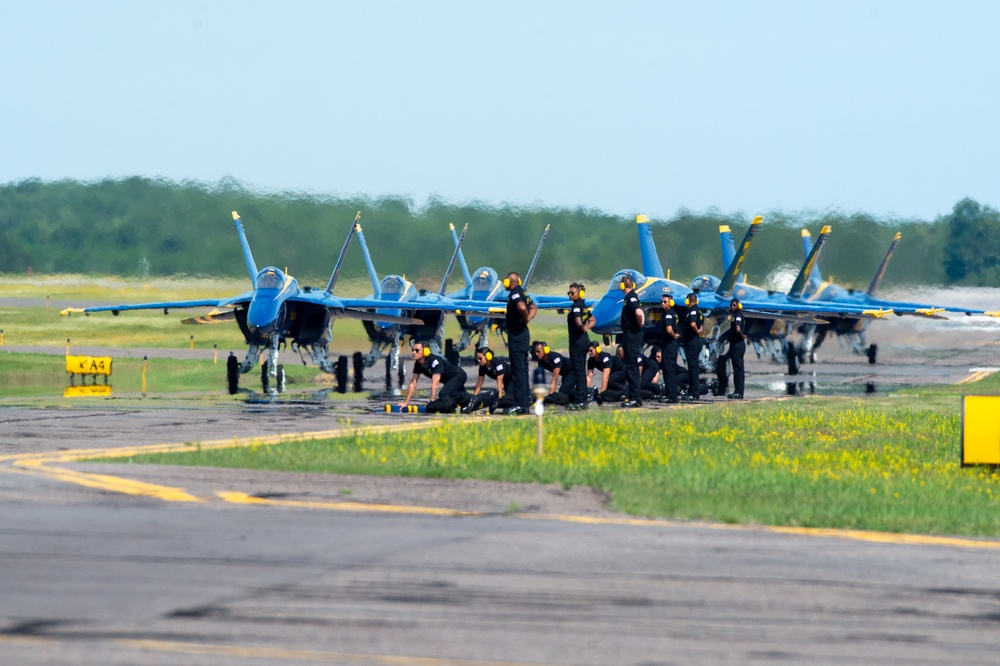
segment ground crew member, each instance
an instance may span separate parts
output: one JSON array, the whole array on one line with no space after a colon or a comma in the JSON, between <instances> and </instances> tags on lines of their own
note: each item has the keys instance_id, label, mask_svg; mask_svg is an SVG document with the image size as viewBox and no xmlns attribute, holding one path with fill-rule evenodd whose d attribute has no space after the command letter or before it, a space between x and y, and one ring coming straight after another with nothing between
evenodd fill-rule
<instances>
[{"instance_id":1,"label":"ground crew member","mask_svg":"<svg viewBox=\"0 0 1000 666\"><path fill-rule=\"evenodd\" d=\"M428 406L429 410L452 412L458 406L465 406L472 398L464 389L468 378L466 372L458 366L450 363L440 356L432 353L429 347L418 341L411 342L414 364L411 378L404 401L399 405L400 409L405 409L412 399L420 376L424 375L431 379L430 397ZM449 410L448 402L452 403Z\"/></svg>"},{"instance_id":2,"label":"ground crew member","mask_svg":"<svg viewBox=\"0 0 1000 666\"><path fill-rule=\"evenodd\" d=\"M473 391L473 398L461 411L465 413L470 413L484 406L491 406L491 412L497 401L503 397L509 386L510 381L509 364L505 358L496 356L491 348L481 347L475 351L475 359L479 367L477 382ZM486 377L497 380L497 388L484 390L483 385Z\"/></svg>"},{"instance_id":3,"label":"ground crew member","mask_svg":"<svg viewBox=\"0 0 1000 666\"><path fill-rule=\"evenodd\" d=\"M588 364L587 387L591 387L594 377L595 370L599 370L602 375L599 394L609 390L620 391L624 390L626 380L624 363L619 359L601 348L596 342L590 341L588 349L589 357Z\"/></svg>"},{"instance_id":4,"label":"ground crew member","mask_svg":"<svg viewBox=\"0 0 1000 666\"><path fill-rule=\"evenodd\" d=\"M653 346L649 357L641 357L642 362L641 387L643 393L655 397L661 395L661 388L660 379L662 371L661 365L662 359L662 352L660 346Z\"/></svg>"},{"instance_id":5,"label":"ground crew member","mask_svg":"<svg viewBox=\"0 0 1000 666\"><path fill-rule=\"evenodd\" d=\"M621 404L623 408L642 407L641 376L637 361L642 352L643 342L642 328L645 322L644 312L639 298L635 291L634 279L628 274L624 274L619 287L625 292L620 323L622 330L622 345L624 349L624 359L627 381L627 395Z\"/></svg>"},{"instance_id":6,"label":"ground crew member","mask_svg":"<svg viewBox=\"0 0 1000 666\"><path fill-rule=\"evenodd\" d=\"M552 377L549 393L545 400L546 404L569 405L576 397L577 390L575 377L569 368L569 362L563 355L556 351L550 349L545 341L534 341L532 345L533 354L538 363L538 366L550 372Z\"/></svg>"},{"instance_id":7,"label":"ground crew member","mask_svg":"<svg viewBox=\"0 0 1000 666\"><path fill-rule=\"evenodd\" d=\"M509 292L506 310L505 323L508 339L508 348L510 355L511 390L514 401L514 407L508 409L505 413L512 414L524 414L528 412L531 402L528 372L528 356L531 342L528 324L537 312L537 307L522 289L519 275L515 272L509 272L503 283Z\"/></svg>"},{"instance_id":8,"label":"ground crew member","mask_svg":"<svg viewBox=\"0 0 1000 666\"><path fill-rule=\"evenodd\" d=\"M679 343L678 341L681 336L677 313L673 310L674 302L670 290L666 290L661 297L661 306L663 313L661 324L661 370L663 374L664 390L667 403L678 403L679 397L676 375L677 359Z\"/></svg>"},{"instance_id":9,"label":"ground crew member","mask_svg":"<svg viewBox=\"0 0 1000 666\"><path fill-rule=\"evenodd\" d=\"M701 395L700 386L700 371L699 358L702 347L702 340L701 336L704 324L704 318L698 307L698 297L696 292L690 292L686 298L686 303L688 310L683 329L684 348L687 363L689 383L689 400L699 400Z\"/></svg>"},{"instance_id":10,"label":"ground crew member","mask_svg":"<svg viewBox=\"0 0 1000 666\"><path fill-rule=\"evenodd\" d=\"M731 298L729 309L733 319L727 332L727 338L729 342L729 349L728 354L732 367L733 374L734 392L728 395L728 399L742 399L745 385L745 373L744 358L746 347L745 320L742 310L742 305L738 298Z\"/></svg>"},{"instance_id":11,"label":"ground crew member","mask_svg":"<svg viewBox=\"0 0 1000 666\"><path fill-rule=\"evenodd\" d=\"M587 367L589 336L589 332L595 321L584 301L585 289L583 284L574 282L569 287L567 294L573 302L568 314L567 323L569 341L570 373L574 378L575 395L571 396L572 406L577 409L585 409L587 405Z\"/></svg>"}]
</instances>

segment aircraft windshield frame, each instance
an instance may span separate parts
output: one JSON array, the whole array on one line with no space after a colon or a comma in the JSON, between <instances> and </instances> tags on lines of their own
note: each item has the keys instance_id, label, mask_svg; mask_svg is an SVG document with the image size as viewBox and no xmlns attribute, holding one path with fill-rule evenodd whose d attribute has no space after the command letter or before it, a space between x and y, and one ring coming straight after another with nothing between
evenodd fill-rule
<instances>
[{"instance_id":1,"label":"aircraft windshield frame","mask_svg":"<svg viewBox=\"0 0 1000 666\"><path fill-rule=\"evenodd\" d=\"M390 275L383 278L380 284L380 292L383 296L402 296L406 291L407 286L406 281L397 275Z\"/></svg>"},{"instance_id":2,"label":"aircraft windshield frame","mask_svg":"<svg viewBox=\"0 0 1000 666\"><path fill-rule=\"evenodd\" d=\"M699 275L690 283L689 288L693 291L704 293L708 293L715 292L718 288L721 282L717 277L707 274Z\"/></svg>"},{"instance_id":3,"label":"aircraft windshield frame","mask_svg":"<svg viewBox=\"0 0 1000 666\"><path fill-rule=\"evenodd\" d=\"M647 280L646 276L633 269L626 269L618 272L614 275L609 284L609 291L620 291L620 284L623 276L628 275L632 277L636 288L640 288L645 284Z\"/></svg>"},{"instance_id":4,"label":"aircraft windshield frame","mask_svg":"<svg viewBox=\"0 0 1000 666\"><path fill-rule=\"evenodd\" d=\"M269 289L280 290L284 285L286 280L284 275L280 270L273 268L268 268L261 271L257 276L255 283L255 288L259 290L264 290Z\"/></svg>"}]
</instances>

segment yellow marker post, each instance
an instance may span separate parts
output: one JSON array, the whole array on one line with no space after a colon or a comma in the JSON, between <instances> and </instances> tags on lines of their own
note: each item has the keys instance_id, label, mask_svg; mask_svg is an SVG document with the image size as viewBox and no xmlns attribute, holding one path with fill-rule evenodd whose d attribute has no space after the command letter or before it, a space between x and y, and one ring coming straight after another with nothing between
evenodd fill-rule
<instances>
[{"instance_id":1,"label":"yellow marker post","mask_svg":"<svg viewBox=\"0 0 1000 666\"><path fill-rule=\"evenodd\" d=\"M70 339L66 339L66 350L65 355L68 356L70 355Z\"/></svg>"},{"instance_id":2,"label":"yellow marker post","mask_svg":"<svg viewBox=\"0 0 1000 666\"><path fill-rule=\"evenodd\" d=\"M141 377L141 393L142 397L146 397L147 383L146 377L147 375L148 361L148 357L144 355Z\"/></svg>"},{"instance_id":3,"label":"yellow marker post","mask_svg":"<svg viewBox=\"0 0 1000 666\"><path fill-rule=\"evenodd\" d=\"M961 453L963 466L980 464L1000 465L1000 396L981 396L963 395Z\"/></svg>"},{"instance_id":4,"label":"yellow marker post","mask_svg":"<svg viewBox=\"0 0 1000 666\"><path fill-rule=\"evenodd\" d=\"M213 347L214 351L213 358L213 363L217 365L218 359L218 353L217 344L214 344Z\"/></svg>"},{"instance_id":5,"label":"yellow marker post","mask_svg":"<svg viewBox=\"0 0 1000 666\"><path fill-rule=\"evenodd\" d=\"M194 336L190 334L189 341L189 347L192 351L194 348Z\"/></svg>"},{"instance_id":6,"label":"yellow marker post","mask_svg":"<svg viewBox=\"0 0 1000 666\"><path fill-rule=\"evenodd\" d=\"M0 329L0 346L3 346L3 329Z\"/></svg>"}]
</instances>

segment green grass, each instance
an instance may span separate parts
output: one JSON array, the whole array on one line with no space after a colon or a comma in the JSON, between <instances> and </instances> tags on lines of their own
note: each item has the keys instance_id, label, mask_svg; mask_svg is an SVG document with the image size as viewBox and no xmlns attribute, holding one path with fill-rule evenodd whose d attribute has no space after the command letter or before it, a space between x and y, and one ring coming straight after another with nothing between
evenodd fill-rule
<instances>
[{"instance_id":1,"label":"green grass","mask_svg":"<svg viewBox=\"0 0 1000 666\"><path fill-rule=\"evenodd\" d=\"M592 486L612 494L614 508L634 515L737 523L844 528L924 533L1000 536L1000 477L988 468L961 468L959 458L961 393L1000 393L1000 379L995 376L971 386L938 388L873 398L812 398L653 411L593 411L578 414L554 413L546 418L545 456L535 456L535 419L452 419L439 428L411 433L355 436L338 439L132 458L142 462L334 473L466 478Z\"/></svg>"},{"instance_id":2,"label":"green grass","mask_svg":"<svg viewBox=\"0 0 1000 666\"><path fill-rule=\"evenodd\" d=\"M0 398L54 397L61 396L70 382L65 370L65 357L53 355L9 353L0 349ZM220 354L219 362L214 364L212 360L191 360L150 358L146 370L146 395L194 392L227 395L225 379L225 356ZM113 372L108 380L115 396L137 395L142 391L143 359L119 357L113 360ZM289 389L312 387L318 370L288 363L285 367ZM245 385L259 388L258 376L254 374L246 376ZM104 378L97 377L97 384L104 384ZM74 379L76 385L83 383L79 377ZM93 383L94 379L88 376L87 383Z\"/></svg>"}]
</instances>

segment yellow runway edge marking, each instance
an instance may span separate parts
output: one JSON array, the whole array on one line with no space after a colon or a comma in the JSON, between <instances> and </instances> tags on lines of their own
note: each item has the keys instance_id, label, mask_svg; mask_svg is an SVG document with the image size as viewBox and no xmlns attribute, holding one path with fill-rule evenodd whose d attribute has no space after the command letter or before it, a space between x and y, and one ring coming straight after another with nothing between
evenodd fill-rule
<instances>
[{"instance_id":1,"label":"yellow runway edge marking","mask_svg":"<svg viewBox=\"0 0 1000 666\"><path fill-rule=\"evenodd\" d=\"M47 465L108 457L129 457L142 454L254 446L353 435L417 430L440 426L441 421L424 421L416 423L331 430L269 436L215 440L199 443L173 443L117 448L98 448L0 456L0 470L50 479L113 492L157 498L166 501L205 502L182 489L136 481L108 475L85 473ZM980 540L965 538L821 528L693 523L637 518L617 518L571 515L515 513L508 516L522 519L555 521L581 524L650 527L689 527L715 529L750 530L796 535L895 544L930 545L985 549L1000 549L1000 541ZM367 504L354 502L318 502L259 498L238 491L217 491L215 496L226 502L238 504L345 511L411 514L457 517L474 517L488 515L483 513L441 508L400 505ZM434 663L493 663L489 662L429 662Z\"/></svg>"},{"instance_id":2,"label":"yellow runway edge marking","mask_svg":"<svg viewBox=\"0 0 1000 666\"><path fill-rule=\"evenodd\" d=\"M0 457L0 470L70 483L92 488L132 495L150 497L173 502L203 502L204 500L188 493L183 489L136 481L108 475L81 472L48 465L98 458L130 457L136 455L211 449L257 446L304 440L339 437L358 433L372 434L423 429L440 425L439 421L427 421L418 423L330 430L268 436L214 440L197 444L183 443L156 444L142 446L81 449L51 452L6 455Z\"/></svg>"}]
</instances>

